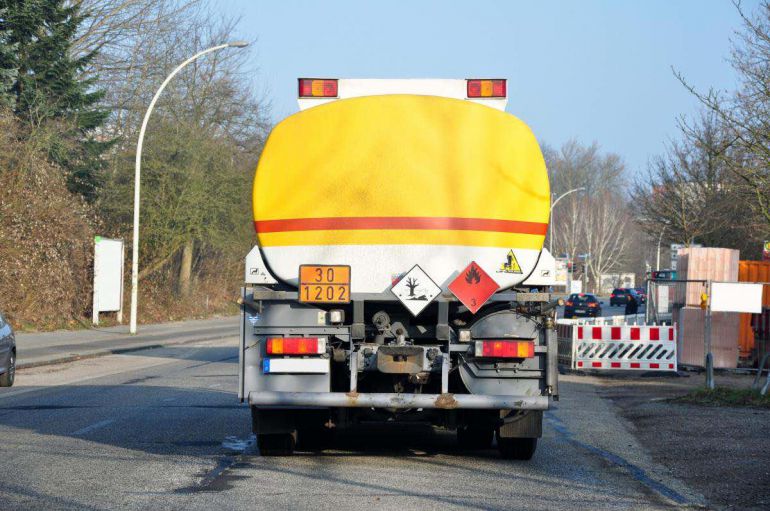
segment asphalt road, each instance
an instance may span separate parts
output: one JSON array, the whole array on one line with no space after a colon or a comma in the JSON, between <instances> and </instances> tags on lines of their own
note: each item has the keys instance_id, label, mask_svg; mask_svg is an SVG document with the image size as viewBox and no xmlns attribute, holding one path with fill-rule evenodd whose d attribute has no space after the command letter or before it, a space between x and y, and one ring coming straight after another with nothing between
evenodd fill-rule
<instances>
[{"instance_id":1,"label":"asphalt road","mask_svg":"<svg viewBox=\"0 0 770 511\"><path fill-rule=\"evenodd\" d=\"M496 451L463 452L457 449L453 433L420 428L372 428L341 435L333 449L318 453L300 453L287 458L261 457L251 436L249 411L236 401L237 367L236 338L126 353L19 371L16 387L0 390L0 509L26 509L388 509L660 509L698 504L702 499L669 475L666 469L653 463L609 401L600 397L592 377L562 376L561 399L546 415L544 434L533 460L524 463L499 460Z\"/></svg>"}]
</instances>

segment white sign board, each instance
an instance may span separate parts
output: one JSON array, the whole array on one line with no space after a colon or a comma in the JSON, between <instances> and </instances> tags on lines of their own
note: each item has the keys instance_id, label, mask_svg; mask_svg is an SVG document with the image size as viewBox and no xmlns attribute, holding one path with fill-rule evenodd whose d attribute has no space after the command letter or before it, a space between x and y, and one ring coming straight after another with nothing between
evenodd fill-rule
<instances>
[{"instance_id":1,"label":"white sign board","mask_svg":"<svg viewBox=\"0 0 770 511\"><path fill-rule=\"evenodd\" d=\"M582 293L582 281L578 280L572 280L570 284L570 289L569 291L571 294Z\"/></svg>"},{"instance_id":2,"label":"white sign board","mask_svg":"<svg viewBox=\"0 0 770 511\"><path fill-rule=\"evenodd\" d=\"M123 270L124 250L123 241L118 239L110 239L97 236L95 240L94 267L93 304L93 324L98 324L98 312L118 311L118 321L122 321L123 283Z\"/></svg>"},{"instance_id":3,"label":"white sign board","mask_svg":"<svg viewBox=\"0 0 770 511\"><path fill-rule=\"evenodd\" d=\"M392 286L391 291L412 314L415 317L431 303L441 292L441 288L416 264L412 269L403 276L397 283Z\"/></svg>"},{"instance_id":4,"label":"white sign board","mask_svg":"<svg viewBox=\"0 0 770 511\"><path fill-rule=\"evenodd\" d=\"M710 311L757 313L762 313L762 296L763 284L724 282L714 282L711 284Z\"/></svg>"},{"instance_id":5,"label":"white sign board","mask_svg":"<svg viewBox=\"0 0 770 511\"><path fill-rule=\"evenodd\" d=\"M657 297L656 308L659 313L665 313L669 312L669 297L671 289L670 286L664 285L656 286L657 292Z\"/></svg>"}]
</instances>

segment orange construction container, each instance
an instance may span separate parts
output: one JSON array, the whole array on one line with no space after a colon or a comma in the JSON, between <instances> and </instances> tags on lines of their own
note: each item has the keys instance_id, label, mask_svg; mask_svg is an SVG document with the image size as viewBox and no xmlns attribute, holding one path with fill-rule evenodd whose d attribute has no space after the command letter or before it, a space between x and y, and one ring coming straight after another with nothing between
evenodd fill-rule
<instances>
[{"instance_id":1,"label":"orange construction container","mask_svg":"<svg viewBox=\"0 0 770 511\"><path fill-rule=\"evenodd\" d=\"M739 357L745 361L752 363L756 355L755 351L756 345L754 331L752 327L752 314L741 313L739 323ZM770 261L739 261L739 272L738 281L743 282L770 283ZM763 316L765 316L770 308L770 285L765 285L763 289Z\"/></svg>"}]
</instances>

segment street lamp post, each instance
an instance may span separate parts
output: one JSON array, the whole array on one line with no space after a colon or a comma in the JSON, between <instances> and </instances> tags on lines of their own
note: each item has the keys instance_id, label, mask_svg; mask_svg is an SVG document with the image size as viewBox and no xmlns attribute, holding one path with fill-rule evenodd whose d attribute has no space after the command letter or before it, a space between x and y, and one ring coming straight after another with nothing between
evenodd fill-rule
<instances>
[{"instance_id":1,"label":"street lamp post","mask_svg":"<svg viewBox=\"0 0 770 511\"><path fill-rule=\"evenodd\" d=\"M134 335L137 331L138 274L139 240L140 185L141 161L144 134L152 111L161 93L177 73L190 63L202 56L226 48L242 48L248 46L249 42L241 41L236 41L215 46L199 52L183 62L170 73L157 90L144 116L139 135L135 160L134 206L133 215L132 275L131 280L131 304L129 332Z\"/></svg>"},{"instance_id":2,"label":"street lamp post","mask_svg":"<svg viewBox=\"0 0 770 511\"><path fill-rule=\"evenodd\" d=\"M556 200L551 203L550 209L549 234L549 250L553 256L553 209L556 204L563 198L568 195L575 192L587 189L584 187L579 187L570 190L566 192L559 196Z\"/></svg>"},{"instance_id":3,"label":"street lamp post","mask_svg":"<svg viewBox=\"0 0 770 511\"><path fill-rule=\"evenodd\" d=\"M655 270L658 271L660 270L660 259L661 243L663 234L665 233L666 227L664 226L660 233L659 238L657 245L656 267Z\"/></svg>"}]
</instances>

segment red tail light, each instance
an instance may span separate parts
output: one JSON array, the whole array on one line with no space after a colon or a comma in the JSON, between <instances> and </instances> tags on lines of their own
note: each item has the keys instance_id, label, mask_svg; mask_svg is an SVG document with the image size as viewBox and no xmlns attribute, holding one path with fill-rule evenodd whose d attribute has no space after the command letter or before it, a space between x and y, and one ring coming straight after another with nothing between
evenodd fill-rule
<instances>
[{"instance_id":1,"label":"red tail light","mask_svg":"<svg viewBox=\"0 0 770 511\"><path fill-rule=\"evenodd\" d=\"M310 355L321 354L326 351L326 339L317 337L270 337L267 339L266 350L267 354L274 355Z\"/></svg>"},{"instance_id":2,"label":"red tail light","mask_svg":"<svg viewBox=\"0 0 770 511\"><path fill-rule=\"evenodd\" d=\"M489 341L476 341L475 346L475 355L478 357L503 358L529 358L534 356L534 342L526 341L491 340Z\"/></svg>"},{"instance_id":3,"label":"red tail light","mask_svg":"<svg viewBox=\"0 0 770 511\"><path fill-rule=\"evenodd\" d=\"M614 298L615 296L614 292L613 294L610 295L610 298Z\"/></svg>"},{"instance_id":4,"label":"red tail light","mask_svg":"<svg viewBox=\"0 0 770 511\"><path fill-rule=\"evenodd\" d=\"M569 307L573 306L573 301L566 301L565 304L567 306L571 306Z\"/></svg>"},{"instance_id":5,"label":"red tail light","mask_svg":"<svg viewBox=\"0 0 770 511\"><path fill-rule=\"evenodd\" d=\"M472 98L502 98L506 97L506 80L502 79L467 79L467 97Z\"/></svg>"},{"instance_id":6,"label":"red tail light","mask_svg":"<svg viewBox=\"0 0 770 511\"><path fill-rule=\"evenodd\" d=\"M588 303L588 307L590 308L594 308L598 307L598 304L596 303Z\"/></svg>"},{"instance_id":7,"label":"red tail light","mask_svg":"<svg viewBox=\"0 0 770 511\"><path fill-rule=\"evenodd\" d=\"M334 79L313 79L299 78L299 97L338 97L338 80Z\"/></svg>"}]
</instances>

